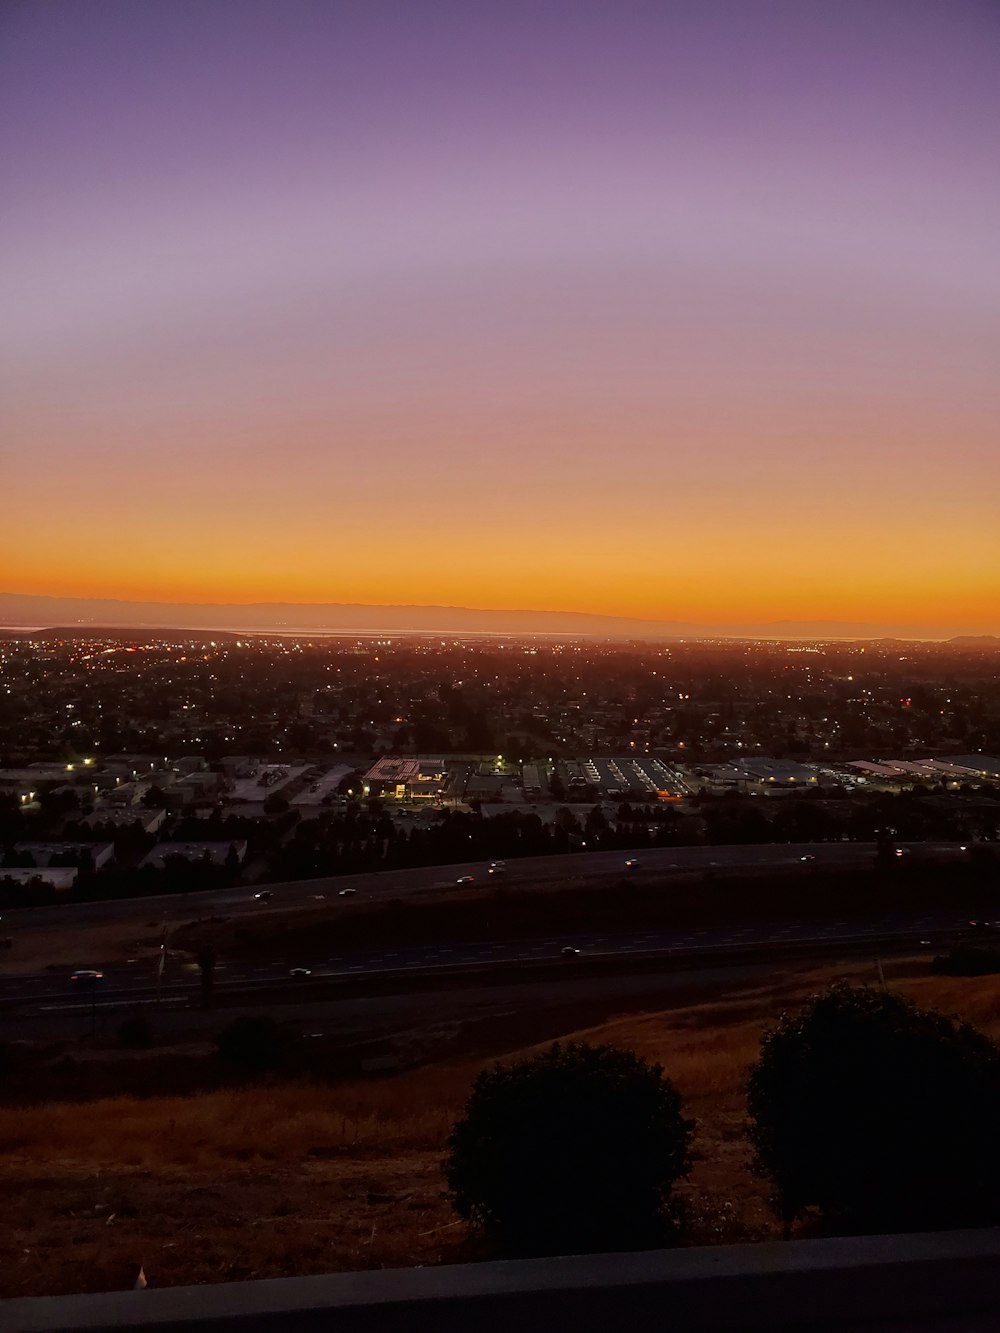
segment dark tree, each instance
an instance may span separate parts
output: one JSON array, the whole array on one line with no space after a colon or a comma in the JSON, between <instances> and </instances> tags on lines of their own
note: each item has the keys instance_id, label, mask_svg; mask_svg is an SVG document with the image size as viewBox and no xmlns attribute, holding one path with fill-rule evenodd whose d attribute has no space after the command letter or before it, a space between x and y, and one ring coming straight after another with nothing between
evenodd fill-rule
<instances>
[{"instance_id":1,"label":"dark tree","mask_svg":"<svg viewBox=\"0 0 1000 1333\"><path fill-rule=\"evenodd\" d=\"M1000 1220L1000 1049L973 1028L884 991L841 984L811 1000L799 1015L786 1015L763 1038L761 1054L749 1077L748 1100L755 1172L772 1180L778 1210L788 1224L810 1206L835 1224L857 1230L895 1230L978 1225Z\"/></svg>"},{"instance_id":2,"label":"dark tree","mask_svg":"<svg viewBox=\"0 0 1000 1333\"><path fill-rule=\"evenodd\" d=\"M662 1243L670 1231L669 1194L674 1183L687 1175L693 1122L683 1118L680 1096L659 1065L651 1065L630 1051L606 1046L556 1045L534 1058L481 1073L475 1082L463 1116L452 1129L444 1169L456 1211L482 1231L496 1252L513 1255L563 1254L646 1247Z\"/></svg>"},{"instance_id":3,"label":"dark tree","mask_svg":"<svg viewBox=\"0 0 1000 1333\"><path fill-rule=\"evenodd\" d=\"M291 1043L288 1033L270 1016L244 1016L233 1021L220 1033L217 1043L219 1058L232 1072L242 1075L259 1075L282 1067L290 1057Z\"/></svg>"},{"instance_id":4,"label":"dark tree","mask_svg":"<svg viewBox=\"0 0 1000 1333\"><path fill-rule=\"evenodd\" d=\"M217 965L217 955L214 949L209 946L204 946L197 955L197 963L200 973L201 1006L207 1009L212 1007L214 996L215 973Z\"/></svg>"},{"instance_id":5,"label":"dark tree","mask_svg":"<svg viewBox=\"0 0 1000 1333\"><path fill-rule=\"evenodd\" d=\"M153 1028L148 1018L140 1014L125 1019L118 1027L117 1032L119 1040L122 1046L128 1049L148 1049L153 1043Z\"/></svg>"},{"instance_id":6,"label":"dark tree","mask_svg":"<svg viewBox=\"0 0 1000 1333\"><path fill-rule=\"evenodd\" d=\"M580 825L578 819L570 809L566 806L560 806L556 811L554 817L554 823L556 827L569 833L580 834Z\"/></svg>"}]
</instances>

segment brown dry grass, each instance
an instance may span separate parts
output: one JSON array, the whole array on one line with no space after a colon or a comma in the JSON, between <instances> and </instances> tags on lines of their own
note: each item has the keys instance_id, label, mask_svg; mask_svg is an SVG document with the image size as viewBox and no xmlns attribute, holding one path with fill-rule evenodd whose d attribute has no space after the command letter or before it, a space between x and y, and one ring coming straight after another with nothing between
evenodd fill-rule
<instances>
[{"instance_id":1,"label":"brown dry grass","mask_svg":"<svg viewBox=\"0 0 1000 1333\"><path fill-rule=\"evenodd\" d=\"M464 1059L378 1080L329 1086L280 1084L158 1100L113 1099L84 1105L50 1104L26 1109L0 1108L0 1159L7 1185L8 1207L0 1227L1 1296L106 1289L130 1285L140 1264L159 1285L458 1260L473 1252L448 1207L439 1170L446 1135L482 1062ZM699 1244L776 1234L763 1186L749 1175L744 1128L743 1084L765 1023L838 975L871 982L871 968L848 966L800 972L675 1010L625 1015L595 1027L565 1034L569 1038L620 1043L664 1064L698 1121L694 1171L683 1191L690 1211L690 1238ZM956 979L919 976L915 965L893 964L889 983L923 1004L957 1014L1000 1038L1000 977Z\"/></svg>"}]
</instances>

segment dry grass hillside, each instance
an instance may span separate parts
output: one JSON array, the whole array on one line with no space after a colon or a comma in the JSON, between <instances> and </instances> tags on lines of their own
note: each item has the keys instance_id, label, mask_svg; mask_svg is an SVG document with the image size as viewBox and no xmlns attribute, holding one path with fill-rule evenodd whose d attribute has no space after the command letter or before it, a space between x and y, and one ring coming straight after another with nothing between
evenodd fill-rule
<instances>
[{"instance_id":1,"label":"dry grass hillside","mask_svg":"<svg viewBox=\"0 0 1000 1333\"><path fill-rule=\"evenodd\" d=\"M483 1060L463 1059L386 1078L327 1085L277 1084L184 1097L0 1108L0 1154L8 1204L0 1224L0 1296L127 1288L142 1264L152 1284L169 1285L462 1260L476 1250L450 1212L439 1170L445 1137ZM765 1022L838 975L872 982L871 968L847 965L792 974L664 1012L631 1013L565 1036L626 1045L665 1064L698 1122L695 1168L685 1190L691 1244L775 1235L763 1188L747 1171L742 1084ZM895 963L888 983L926 1005L960 1015L1000 1039L1000 977L961 980L917 975L923 965Z\"/></svg>"}]
</instances>

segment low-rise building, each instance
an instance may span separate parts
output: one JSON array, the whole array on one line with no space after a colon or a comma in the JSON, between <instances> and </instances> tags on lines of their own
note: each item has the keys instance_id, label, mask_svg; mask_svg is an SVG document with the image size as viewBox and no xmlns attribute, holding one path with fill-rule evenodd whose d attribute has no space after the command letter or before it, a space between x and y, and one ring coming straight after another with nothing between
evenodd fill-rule
<instances>
[{"instance_id":1,"label":"low-rise building","mask_svg":"<svg viewBox=\"0 0 1000 1333\"><path fill-rule=\"evenodd\" d=\"M80 821L81 825L88 828L124 828L138 827L148 833L158 832L167 818L167 811L163 809L148 809L144 807L132 807L121 809L102 807Z\"/></svg>"},{"instance_id":2,"label":"low-rise building","mask_svg":"<svg viewBox=\"0 0 1000 1333\"><path fill-rule=\"evenodd\" d=\"M110 863L114 858L114 844L110 842L97 843L52 841L25 841L14 844L13 851L16 857L30 857L36 866L48 867L66 858L89 858L94 869L98 869Z\"/></svg>"},{"instance_id":3,"label":"low-rise building","mask_svg":"<svg viewBox=\"0 0 1000 1333\"><path fill-rule=\"evenodd\" d=\"M40 882L60 892L73 888L79 873L76 867L40 868L0 868L0 882L5 880L24 885L34 882Z\"/></svg>"},{"instance_id":4,"label":"low-rise building","mask_svg":"<svg viewBox=\"0 0 1000 1333\"><path fill-rule=\"evenodd\" d=\"M224 866L233 853L241 865L246 857L247 843L244 839L232 841L212 841L168 842L158 843L142 860L140 868L149 866L158 869L162 869L167 859L177 857L193 862L209 860L213 865Z\"/></svg>"}]
</instances>

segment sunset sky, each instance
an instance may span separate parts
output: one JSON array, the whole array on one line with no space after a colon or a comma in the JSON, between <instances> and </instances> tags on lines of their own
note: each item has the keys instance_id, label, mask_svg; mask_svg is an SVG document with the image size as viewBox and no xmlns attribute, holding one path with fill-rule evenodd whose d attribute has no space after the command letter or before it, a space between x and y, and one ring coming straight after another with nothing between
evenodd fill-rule
<instances>
[{"instance_id":1,"label":"sunset sky","mask_svg":"<svg viewBox=\"0 0 1000 1333\"><path fill-rule=\"evenodd\" d=\"M0 14L0 154L4 163L0 588L5 592L168 600L414 603L582 611L694 621L833 618L1000 631L1000 8L991 0L461 0L45 0L21 0Z\"/></svg>"}]
</instances>

